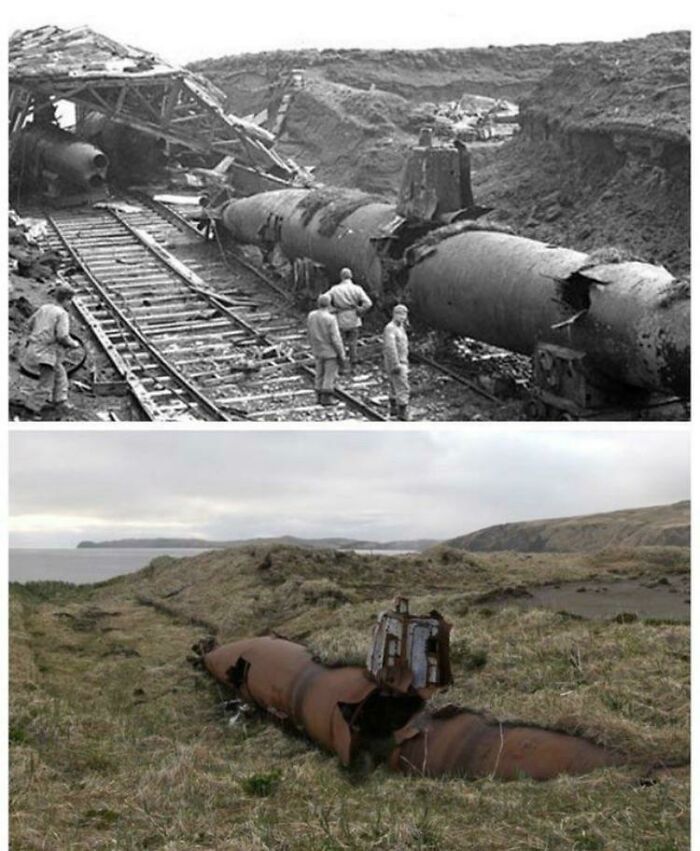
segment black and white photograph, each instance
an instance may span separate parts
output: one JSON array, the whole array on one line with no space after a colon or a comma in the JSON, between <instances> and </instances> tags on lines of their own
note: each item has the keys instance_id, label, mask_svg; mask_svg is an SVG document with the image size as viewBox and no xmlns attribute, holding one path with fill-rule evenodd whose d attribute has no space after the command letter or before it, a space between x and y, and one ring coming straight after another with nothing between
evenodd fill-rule
<instances>
[{"instance_id":1,"label":"black and white photograph","mask_svg":"<svg viewBox=\"0 0 700 851\"><path fill-rule=\"evenodd\" d=\"M686 420L690 412L690 32L676 27L668 5L647 17L610 14L610 3L586 39L573 10L540 21L527 9L517 15L533 41L515 41L497 9L475 12L440 2L426 31L427 9L401 17L363 3L356 13L301 3L282 12L287 29L268 21L265 9L244 15L251 37L221 37L232 11L215 5L195 23L181 18L171 27L166 13L125 22L117 8L85 6L85 26L58 26L48 22L78 15L27 10L33 25L13 30L9 44L10 333L9 408L12 420L204 422L612 420ZM335 15L354 19L341 35Z\"/></svg>"}]
</instances>

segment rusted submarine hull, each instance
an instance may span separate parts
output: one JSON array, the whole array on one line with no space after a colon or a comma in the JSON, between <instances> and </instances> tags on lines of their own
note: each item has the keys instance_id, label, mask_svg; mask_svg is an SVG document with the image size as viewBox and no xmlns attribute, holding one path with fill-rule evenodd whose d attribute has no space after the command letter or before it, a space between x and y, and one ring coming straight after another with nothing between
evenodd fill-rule
<instances>
[{"instance_id":1,"label":"rusted submarine hull","mask_svg":"<svg viewBox=\"0 0 700 851\"><path fill-rule=\"evenodd\" d=\"M662 267L640 262L602 262L594 256L505 233L474 221L457 221L446 226L404 221L394 206L345 190L316 189L269 192L230 202L222 213L223 224L237 242L269 247L277 244L289 259L306 257L326 267L332 277L342 265L352 267L356 279L380 300L392 275L390 299L399 296L410 303L414 315L433 328L480 340L519 353L532 355L541 342L567 347L586 354L589 365L615 383L648 391L671 391L687 399L690 385L690 302L688 290Z\"/></svg>"},{"instance_id":2,"label":"rusted submarine hull","mask_svg":"<svg viewBox=\"0 0 700 851\"><path fill-rule=\"evenodd\" d=\"M407 774L431 777L442 776L457 776L469 779L492 777L504 780L522 779L549 780L563 774L580 775L600 768L622 764L622 757L584 739L549 730L524 726L512 726L488 722L480 715L454 708L432 713L423 712L418 715L403 729L396 733L397 746L389 758L389 768Z\"/></svg>"},{"instance_id":3,"label":"rusted submarine hull","mask_svg":"<svg viewBox=\"0 0 700 851\"><path fill-rule=\"evenodd\" d=\"M30 127L20 132L13 143L12 159L13 167L20 174L26 168L35 180L40 180L42 175L55 174L71 186L84 191L94 190L102 187L105 183L109 161L104 152L92 144L81 139L73 134L55 127Z\"/></svg>"},{"instance_id":4,"label":"rusted submarine hull","mask_svg":"<svg viewBox=\"0 0 700 851\"><path fill-rule=\"evenodd\" d=\"M509 726L490 723L481 716L455 707L431 712L425 709L425 700L417 692L382 687L365 669L357 667L328 668L314 660L306 647L277 637L259 637L235 642L208 651L201 657L205 668L216 680L234 690L243 699L304 731L309 738L336 755L347 766L360 749L378 742L384 743L383 752L389 747L388 767L398 772L428 776L495 777L506 781L523 777L546 781L562 774L579 774L623 762L620 756L590 742L558 732L523 726Z\"/></svg>"},{"instance_id":5,"label":"rusted submarine hull","mask_svg":"<svg viewBox=\"0 0 700 851\"><path fill-rule=\"evenodd\" d=\"M325 748L336 753L344 765L349 764L365 737L381 736L390 716L396 724L396 718L406 721L423 702L417 697L403 696L395 700L381 697L378 686L361 667L328 668L314 661L308 650L301 645L274 637L260 637L241 641L216 648L203 656L203 665L218 681L234 689L244 699L267 711L279 720L288 722ZM389 700L388 705L380 709L377 704Z\"/></svg>"}]
</instances>

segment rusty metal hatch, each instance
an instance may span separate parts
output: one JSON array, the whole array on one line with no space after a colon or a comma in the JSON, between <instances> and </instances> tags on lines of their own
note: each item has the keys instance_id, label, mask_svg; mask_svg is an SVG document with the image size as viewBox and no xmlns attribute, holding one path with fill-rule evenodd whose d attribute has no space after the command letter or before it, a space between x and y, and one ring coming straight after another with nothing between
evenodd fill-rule
<instances>
[{"instance_id":1,"label":"rusty metal hatch","mask_svg":"<svg viewBox=\"0 0 700 851\"><path fill-rule=\"evenodd\" d=\"M448 686L452 681L449 657L449 637L451 626L435 610L426 616L410 615L407 598L397 597L394 602L394 609L383 612L379 615L373 631L372 641L367 658L367 669L379 685L388 690L406 693L411 692L426 698L437 689Z\"/></svg>"}]
</instances>

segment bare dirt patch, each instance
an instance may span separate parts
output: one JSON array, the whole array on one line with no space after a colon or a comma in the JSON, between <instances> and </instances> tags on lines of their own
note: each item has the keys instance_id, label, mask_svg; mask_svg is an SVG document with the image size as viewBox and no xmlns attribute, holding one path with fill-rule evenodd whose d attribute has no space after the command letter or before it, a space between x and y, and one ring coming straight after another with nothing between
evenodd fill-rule
<instances>
[{"instance_id":1,"label":"bare dirt patch","mask_svg":"<svg viewBox=\"0 0 700 851\"><path fill-rule=\"evenodd\" d=\"M657 578L622 579L615 581L594 579L581 582L565 582L507 590L500 594L491 594L485 601L491 606L514 605L522 609L545 608L568 613L579 617L608 620L613 619L651 619L690 622L690 576L686 575L663 575Z\"/></svg>"}]
</instances>

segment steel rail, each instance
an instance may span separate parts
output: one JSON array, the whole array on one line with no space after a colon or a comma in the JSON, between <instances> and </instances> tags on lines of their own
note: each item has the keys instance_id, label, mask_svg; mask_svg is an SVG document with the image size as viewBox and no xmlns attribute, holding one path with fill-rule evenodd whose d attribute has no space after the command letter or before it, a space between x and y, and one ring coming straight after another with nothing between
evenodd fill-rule
<instances>
[{"instance_id":1,"label":"steel rail","mask_svg":"<svg viewBox=\"0 0 700 851\"><path fill-rule=\"evenodd\" d=\"M336 388L335 395L347 404L351 406L368 418L375 421L387 421L387 418L376 409L344 390ZM162 208L167 213L164 217L170 219L178 226L194 232L201 238L206 239L201 232L177 212L149 196L145 196L149 202L149 206L158 214ZM255 265L242 260L226 250L219 244L224 261L234 260L253 273L258 279L289 300L289 296L279 287L268 279ZM235 313L218 302L218 306L250 332L268 345L277 346L274 340L256 329ZM312 378L315 374L313 369L299 362L289 353L283 355L289 364L296 366L299 371ZM114 210L109 210L136 238L140 239L138 233ZM168 265L164 257L152 246L142 239L141 242L157 257ZM201 294L216 303L216 297L207 291ZM184 282L191 286L191 282L183 277ZM138 193L139 198L143 198L145 193ZM170 266L177 274L181 274L178 270Z\"/></svg>"},{"instance_id":2,"label":"steel rail","mask_svg":"<svg viewBox=\"0 0 700 851\"><path fill-rule=\"evenodd\" d=\"M223 421L231 421L231 417L197 389L147 338L138 327L115 302L113 298L91 271L87 264L65 234L60 226L53 216L47 214L47 219L55 231L67 252L113 315L138 341L145 350L152 356L180 387L196 399L198 405L209 414L211 419ZM192 403L178 394L177 398L192 409ZM237 415L235 419L243 419L243 415Z\"/></svg>"}]
</instances>

